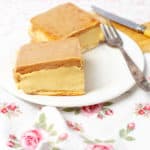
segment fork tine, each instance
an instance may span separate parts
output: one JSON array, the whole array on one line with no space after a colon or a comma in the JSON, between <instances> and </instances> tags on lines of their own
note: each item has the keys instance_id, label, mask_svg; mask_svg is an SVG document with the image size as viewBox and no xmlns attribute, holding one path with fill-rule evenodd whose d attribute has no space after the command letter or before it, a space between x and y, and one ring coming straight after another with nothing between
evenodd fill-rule
<instances>
[{"instance_id":1,"label":"fork tine","mask_svg":"<svg viewBox=\"0 0 150 150\"><path fill-rule=\"evenodd\" d=\"M115 35L112 28L110 21L108 21L107 25L107 29L108 29L110 34L112 38L115 38Z\"/></svg>"},{"instance_id":2,"label":"fork tine","mask_svg":"<svg viewBox=\"0 0 150 150\"><path fill-rule=\"evenodd\" d=\"M109 36L108 32L105 26L105 24L102 24L102 28L104 33L105 39L108 40Z\"/></svg>"},{"instance_id":3,"label":"fork tine","mask_svg":"<svg viewBox=\"0 0 150 150\"><path fill-rule=\"evenodd\" d=\"M110 23L111 27L112 27L113 31L117 36L120 40L122 43L122 40L119 34L115 28L112 23Z\"/></svg>"}]
</instances>

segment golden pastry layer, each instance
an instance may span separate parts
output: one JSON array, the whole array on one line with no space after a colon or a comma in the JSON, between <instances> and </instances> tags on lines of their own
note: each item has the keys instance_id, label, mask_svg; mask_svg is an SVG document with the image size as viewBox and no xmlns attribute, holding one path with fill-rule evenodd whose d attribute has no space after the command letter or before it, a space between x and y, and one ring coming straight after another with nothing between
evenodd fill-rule
<instances>
[{"instance_id":1,"label":"golden pastry layer","mask_svg":"<svg viewBox=\"0 0 150 150\"><path fill-rule=\"evenodd\" d=\"M99 25L100 24L98 20L89 13L79 8L73 4L69 3L66 3L53 8L46 12L38 15L32 18L31 21L31 25L30 34L32 38L32 40L36 42L43 41L56 40L63 39L76 36L75 37L79 38L80 43L81 45L82 51L84 51L92 47L93 47L97 46L100 41L103 40L102 32L101 31Z\"/></svg>"},{"instance_id":2,"label":"golden pastry layer","mask_svg":"<svg viewBox=\"0 0 150 150\"><path fill-rule=\"evenodd\" d=\"M33 43L25 45L19 51L16 63L16 66L14 70L14 75L17 85L18 88L23 90L26 93L30 94L51 95L79 95L84 94L84 78L83 61L80 50L80 46L79 42L77 38L69 38L65 40L47 42L37 43Z\"/></svg>"},{"instance_id":3,"label":"golden pastry layer","mask_svg":"<svg viewBox=\"0 0 150 150\"><path fill-rule=\"evenodd\" d=\"M80 68L76 66L71 66L69 67L61 67L54 69L43 69L39 71L35 71L30 73L24 74L19 74L20 78L20 83L19 81L18 88L20 89L24 89L24 92L27 93L32 94L51 95L80 95L84 94L84 74L83 69Z\"/></svg>"}]
</instances>

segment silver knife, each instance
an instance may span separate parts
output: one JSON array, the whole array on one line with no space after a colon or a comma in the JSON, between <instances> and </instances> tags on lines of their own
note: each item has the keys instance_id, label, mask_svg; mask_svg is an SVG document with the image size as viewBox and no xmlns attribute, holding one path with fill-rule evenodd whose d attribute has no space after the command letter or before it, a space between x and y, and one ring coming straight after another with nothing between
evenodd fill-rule
<instances>
[{"instance_id":1,"label":"silver knife","mask_svg":"<svg viewBox=\"0 0 150 150\"><path fill-rule=\"evenodd\" d=\"M111 20L120 24L128 27L139 32L144 34L145 35L150 37L150 28L147 27L143 25L141 25L127 19L123 18L111 13L104 10L96 6L92 6L92 9L98 14L104 17L109 19L110 20Z\"/></svg>"}]
</instances>

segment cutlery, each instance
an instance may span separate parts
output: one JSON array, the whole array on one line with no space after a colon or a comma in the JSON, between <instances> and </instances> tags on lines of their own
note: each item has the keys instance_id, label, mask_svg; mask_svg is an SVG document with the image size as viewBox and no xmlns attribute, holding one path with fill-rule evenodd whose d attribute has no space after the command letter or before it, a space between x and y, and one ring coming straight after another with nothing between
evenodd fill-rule
<instances>
[{"instance_id":1,"label":"cutlery","mask_svg":"<svg viewBox=\"0 0 150 150\"><path fill-rule=\"evenodd\" d=\"M121 52L124 57L130 71L137 85L141 88L146 91L150 91L150 83L148 83L148 82L142 71L141 71L133 61L128 55L124 49L123 46L123 42L119 34L112 24L110 22L108 25L104 24L102 24L102 30L104 33L104 35L106 42L109 46L119 48Z\"/></svg>"},{"instance_id":2,"label":"cutlery","mask_svg":"<svg viewBox=\"0 0 150 150\"><path fill-rule=\"evenodd\" d=\"M104 10L96 6L92 6L92 9L98 14L102 16L107 18L107 19L111 20L120 24L128 27L141 33L142 33L147 36L150 37L150 27L147 27L143 25L139 24L136 23L127 19L123 18L111 13Z\"/></svg>"}]
</instances>

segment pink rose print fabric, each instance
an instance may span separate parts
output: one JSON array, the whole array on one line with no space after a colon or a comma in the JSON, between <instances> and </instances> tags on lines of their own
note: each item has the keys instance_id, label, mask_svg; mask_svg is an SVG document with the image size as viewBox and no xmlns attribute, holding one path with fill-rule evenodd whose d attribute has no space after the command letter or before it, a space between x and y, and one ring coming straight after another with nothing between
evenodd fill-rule
<instances>
[{"instance_id":1,"label":"pink rose print fabric","mask_svg":"<svg viewBox=\"0 0 150 150\"><path fill-rule=\"evenodd\" d=\"M68 138L68 134L66 133L64 133L59 136L59 140L63 141L67 139Z\"/></svg>"},{"instance_id":2,"label":"pink rose print fabric","mask_svg":"<svg viewBox=\"0 0 150 150\"><path fill-rule=\"evenodd\" d=\"M18 116L21 112L19 107L14 103L1 103L0 106L0 113L5 115L10 118L10 117L14 116Z\"/></svg>"},{"instance_id":3,"label":"pink rose print fabric","mask_svg":"<svg viewBox=\"0 0 150 150\"><path fill-rule=\"evenodd\" d=\"M133 123L129 123L127 126L127 129L130 130L134 130L135 128L135 123L131 122Z\"/></svg>"},{"instance_id":4,"label":"pink rose print fabric","mask_svg":"<svg viewBox=\"0 0 150 150\"><path fill-rule=\"evenodd\" d=\"M16 136L12 134L10 134L9 137L9 141L7 142L7 146L11 148L15 147Z\"/></svg>"},{"instance_id":5,"label":"pink rose print fabric","mask_svg":"<svg viewBox=\"0 0 150 150\"><path fill-rule=\"evenodd\" d=\"M91 115L95 113L97 113L102 109L103 105L104 104L98 104L94 105L86 106L81 107L81 113L85 114L86 115Z\"/></svg>"},{"instance_id":6,"label":"pink rose print fabric","mask_svg":"<svg viewBox=\"0 0 150 150\"><path fill-rule=\"evenodd\" d=\"M99 119L103 119L104 117L113 115L113 113L114 113L112 109L108 108L109 105L111 105L113 104L109 102L107 103L103 103L87 106L81 107L81 113L84 115L89 116L95 114L97 114L97 116Z\"/></svg>"},{"instance_id":7,"label":"pink rose print fabric","mask_svg":"<svg viewBox=\"0 0 150 150\"><path fill-rule=\"evenodd\" d=\"M140 116L150 117L150 103L143 104L141 103L142 104L138 104L136 105L136 109L135 113Z\"/></svg>"},{"instance_id":8,"label":"pink rose print fabric","mask_svg":"<svg viewBox=\"0 0 150 150\"><path fill-rule=\"evenodd\" d=\"M98 117L96 118L102 119L108 116L112 116L114 113L114 111L110 108L109 107L114 103L108 102L104 103L101 103L93 105L85 106L84 106L80 108L75 108L77 107L73 108L66 108L62 109L63 111L68 112L73 112L77 115L81 114L82 115L86 116L87 117L91 117L89 116L95 115Z\"/></svg>"},{"instance_id":9,"label":"pink rose print fabric","mask_svg":"<svg viewBox=\"0 0 150 150\"><path fill-rule=\"evenodd\" d=\"M75 122L74 122L67 120L66 119L66 123L69 128L75 131L81 131L79 132L83 131L83 129L81 125Z\"/></svg>"},{"instance_id":10,"label":"pink rose print fabric","mask_svg":"<svg viewBox=\"0 0 150 150\"><path fill-rule=\"evenodd\" d=\"M38 145L43 138L43 136L40 130L36 129L31 129L33 130L29 130L23 133L23 134L20 138L20 139L15 136L14 134L10 134L9 137L7 144L8 147L13 148L19 149L20 148L24 150L35 150Z\"/></svg>"},{"instance_id":11,"label":"pink rose print fabric","mask_svg":"<svg viewBox=\"0 0 150 150\"><path fill-rule=\"evenodd\" d=\"M121 138L127 141L133 141L136 139L131 135L134 130L135 130L135 126L136 126L134 122L131 122L127 124L126 128L120 129L119 133L120 137Z\"/></svg>"},{"instance_id":12,"label":"pink rose print fabric","mask_svg":"<svg viewBox=\"0 0 150 150\"><path fill-rule=\"evenodd\" d=\"M41 134L40 130L34 129L32 130L30 130L24 133L21 138L21 144L24 149L25 150L35 150L37 146L42 139L43 137L42 136L42 132Z\"/></svg>"},{"instance_id":13,"label":"pink rose print fabric","mask_svg":"<svg viewBox=\"0 0 150 150\"><path fill-rule=\"evenodd\" d=\"M91 145L88 145L86 149L87 150L114 150L113 146L112 145L100 144L95 144Z\"/></svg>"}]
</instances>

